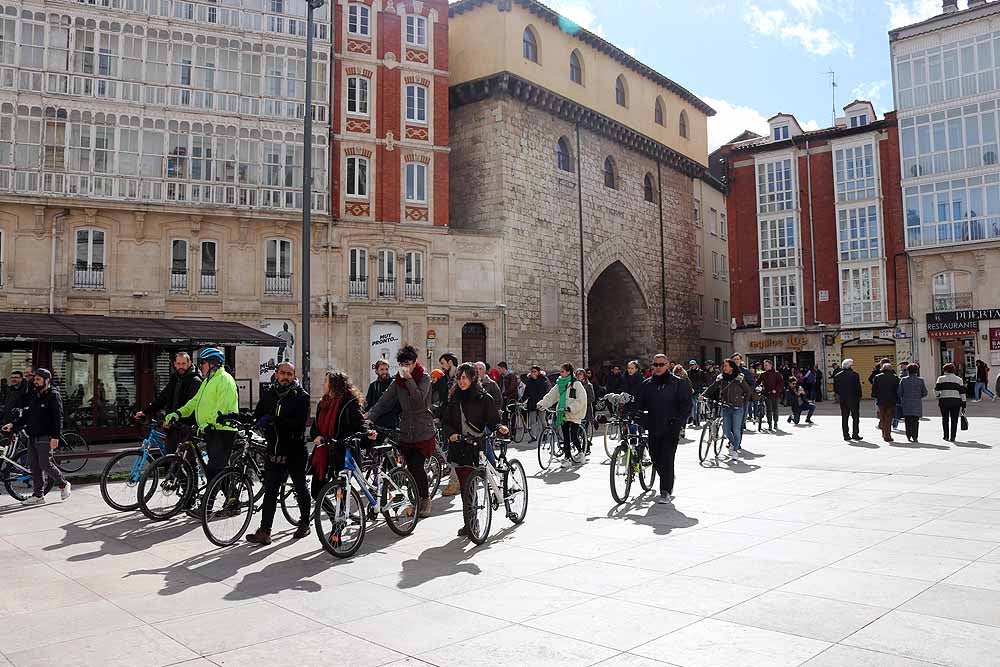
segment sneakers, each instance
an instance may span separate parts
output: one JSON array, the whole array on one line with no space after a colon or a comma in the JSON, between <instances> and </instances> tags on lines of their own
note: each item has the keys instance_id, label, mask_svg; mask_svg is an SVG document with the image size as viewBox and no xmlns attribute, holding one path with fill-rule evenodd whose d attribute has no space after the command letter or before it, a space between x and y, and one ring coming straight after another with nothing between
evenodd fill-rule
<instances>
[{"instance_id":1,"label":"sneakers","mask_svg":"<svg viewBox=\"0 0 1000 667\"><path fill-rule=\"evenodd\" d=\"M454 484L449 484L442 493L442 496L446 496L445 497L458 495L460 492L459 486Z\"/></svg>"},{"instance_id":2,"label":"sneakers","mask_svg":"<svg viewBox=\"0 0 1000 667\"><path fill-rule=\"evenodd\" d=\"M432 512L432 501L428 498L426 499L421 499L419 502L418 518L426 518L431 516Z\"/></svg>"},{"instance_id":3,"label":"sneakers","mask_svg":"<svg viewBox=\"0 0 1000 667\"><path fill-rule=\"evenodd\" d=\"M72 491L72 486L70 482L66 481L64 485L60 489L60 497L62 501L66 501L70 498Z\"/></svg>"},{"instance_id":4,"label":"sneakers","mask_svg":"<svg viewBox=\"0 0 1000 667\"><path fill-rule=\"evenodd\" d=\"M572 467L573 463L572 461L564 458L561 462L560 467L564 469Z\"/></svg>"},{"instance_id":5,"label":"sneakers","mask_svg":"<svg viewBox=\"0 0 1000 667\"><path fill-rule=\"evenodd\" d=\"M863 440L863 437L858 434L854 434L856 435L852 435L851 438L852 440L859 441Z\"/></svg>"},{"instance_id":6,"label":"sneakers","mask_svg":"<svg viewBox=\"0 0 1000 667\"><path fill-rule=\"evenodd\" d=\"M44 497L31 496L23 501L21 503L22 506L32 506L45 504L46 501Z\"/></svg>"},{"instance_id":7,"label":"sneakers","mask_svg":"<svg viewBox=\"0 0 1000 667\"><path fill-rule=\"evenodd\" d=\"M246 541L252 544L262 545L270 545L272 542L271 535L271 531L261 528L254 533L246 535Z\"/></svg>"},{"instance_id":8,"label":"sneakers","mask_svg":"<svg viewBox=\"0 0 1000 667\"><path fill-rule=\"evenodd\" d=\"M675 497L666 493L661 493L657 500L657 504L664 505L671 505Z\"/></svg>"}]
</instances>

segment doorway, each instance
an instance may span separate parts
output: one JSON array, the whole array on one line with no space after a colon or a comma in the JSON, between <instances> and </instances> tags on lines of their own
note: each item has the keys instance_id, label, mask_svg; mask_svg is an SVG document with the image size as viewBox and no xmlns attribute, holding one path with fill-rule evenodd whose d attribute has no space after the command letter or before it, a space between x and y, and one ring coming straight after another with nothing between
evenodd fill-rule
<instances>
[{"instance_id":1,"label":"doorway","mask_svg":"<svg viewBox=\"0 0 1000 667\"><path fill-rule=\"evenodd\" d=\"M480 323L466 323L462 329L462 362L473 363L479 361L486 362L487 348L487 330L484 324Z\"/></svg>"},{"instance_id":2,"label":"doorway","mask_svg":"<svg viewBox=\"0 0 1000 667\"><path fill-rule=\"evenodd\" d=\"M943 339L939 341L940 351L940 366L950 363L956 366L956 374L967 382L975 382L976 376L976 340L972 337L966 338Z\"/></svg>"}]
</instances>

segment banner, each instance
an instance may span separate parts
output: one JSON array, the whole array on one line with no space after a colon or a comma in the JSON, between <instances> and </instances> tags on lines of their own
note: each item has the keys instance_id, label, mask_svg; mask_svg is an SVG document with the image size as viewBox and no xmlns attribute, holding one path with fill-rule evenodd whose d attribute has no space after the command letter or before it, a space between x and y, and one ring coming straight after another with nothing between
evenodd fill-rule
<instances>
[{"instance_id":1,"label":"banner","mask_svg":"<svg viewBox=\"0 0 1000 667\"><path fill-rule=\"evenodd\" d=\"M296 340L294 321L275 319L262 321L259 327L260 331L273 335L281 340L282 344L276 348L259 348L259 383L262 391L270 384L278 364L283 361L296 362L295 350Z\"/></svg>"},{"instance_id":2,"label":"banner","mask_svg":"<svg viewBox=\"0 0 1000 667\"><path fill-rule=\"evenodd\" d=\"M396 361L396 356L401 346L402 328L400 324L395 322L374 322L370 330L370 381L375 379L375 364L380 360L385 360L389 365L390 375L394 375L398 370L398 365Z\"/></svg>"}]
</instances>

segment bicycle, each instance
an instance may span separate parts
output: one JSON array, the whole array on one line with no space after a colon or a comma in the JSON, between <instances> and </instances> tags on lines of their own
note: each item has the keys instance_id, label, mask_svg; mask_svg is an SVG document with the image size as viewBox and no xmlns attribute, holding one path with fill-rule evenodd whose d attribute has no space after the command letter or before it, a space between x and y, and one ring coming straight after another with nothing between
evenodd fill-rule
<instances>
[{"instance_id":1,"label":"bicycle","mask_svg":"<svg viewBox=\"0 0 1000 667\"><path fill-rule=\"evenodd\" d=\"M83 469L89 460L89 456L83 457L78 455L90 452L89 443L76 429L67 429L60 432L59 444L53 455L55 462L64 473L73 474ZM65 455L75 455L70 458L65 458Z\"/></svg>"},{"instance_id":2,"label":"bicycle","mask_svg":"<svg viewBox=\"0 0 1000 667\"><path fill-rule=\"evenodd\" d=\"M722 427L721 403L702 398L706 405L704 417L704 427L700 436L699 449L699 462L703 465L708 457L710 451L714 451L714 457L718 459L722 450L723 442L725 438Z\"/></svg>"},{"instance_id":3,"label":"bicycle","mask_svg":"<svg viewBox=\"0 0 1000 667\"><path fill-rule=\"evenodd\" d=\"M611 443L622 438L623 430L627 430L627 421L623 417L624 406L633 401L633 397L626 393L607 394L596 404L607 409L609 414L604 421L605 429L605 437L604 444L606 455L611 458L615 449L611 447Z\"/></svg>"},{"instance_id":4,"label":"bicycle","mask_svg":"<svg viewBox=\"0 0 1000 667\"><path fill-rule=\"evenodd\" d=\"M230 546L243 537L257 508L256 504L263 495L263 468L260 463L267 449L266 441L254 431L252 416L237 414L219 415L218 422L235 427L240 435L228 467L224 469L208 484L202 505L201 520L206 537L214 544L221 547ZM260 490L255 494L252 476L258 480Z\"/></svg>"},{"instance_id":5,"label":"bicycle","mask_svg":"<svg viewBox=\"0 0 1000 667\"><path fill-rule=\"evenodd\" d=\"M361 444L368 436L366 431L344 439L340 443L344 448L344 469L321 489L317 497L313 517L317 534L323 548L336 558L347 558L355 554L363 544L369 514L373 520L381 512L390 529L399 536L409 536L418 522L418 492L413 477L405 467L399 466L385 472L385 459L393 457L393 445L386 444L373 446L368 470L374 478L372 484L357 462L361 459Z\"/></svg>"},{"instance_id":6,"label":"bicycle","mask_svg":"<svg viewBox=\"0 0 1000 667\"><path fill-rule=\"evenodd\" d=\"M505 407L501 416L501 423L508 429L511 441L520 444L524 439L525 434L529 431L528 422L527 402L512 402Z\"/></svg>"},{"instance_id":7,"label":"bicycle","mask_svg":"<svg viewBox=\"0 0 1000 667\"><path fill-rule=\"evenodd\" d=\"M554 460L563 460L564 454L560 435L556 431L554 425L556 413L555 408L545 409L545 425L538 438L537 453L538 461L542 470L548 470ZM570 463L581 463L585 455L586 445L581 433L581 439L579 444L575 446L575 451L571 451Z\"/></svg>"},{"instance_id":8,"label":"bicycle","mask_svg":"<svg viewBox=\"0 0 1000 667\"><path fill-rule=\"evenodd\" d=\"M763 394L763 388L759 386L754 388L754 392L748 407L749 420L752 424L756 423L756 429L758 433L762 430L762 424L766 415L766 403Z\"/></svg>"},{"instance_id":9,"label":"bicycle","mask_svg":"<svg viewBox=\"0 0 1000 667\"><path fill-rule=\"evenodd\" d=\"M196 504L207 484L207 454L202 440L193 434L189 434L179 443L175 452L161 457L144 468L139 478L137 494L139 510L152 521L166 521L184 510L193 518L199 518L199 513Z\"/></svg>"},{"instance_id":10,"label":"bicycle","mask_svg":"<svg viewBox=\"0 0 1000 667\"><path fill-rule=\"evenodd\" d=\"M645 493L653 489L656 473L650 457L647 437L642 431L634 418L630 418L622 434L622 443L617 446L611 458L610 473L610 485L612 497L619 504L626 502L634 479L638 475L640 485Z\"/></svg>"},{"instance_id":11,"label":"bicycle","mask_svg":"<svg viewBox=\"0 0 1000 667\"><path fill-rule=\"evenodd\" d=\"M22 502L34 494L33 477L29 467L28 454L28 447L29 437L23 429L19 432L11 433L0 455L0 477L8 494L15 499ZM44 479L43 490L43 496L49 493L54 485L54 481L46 475Z\"/></svg>"},{"instance_id":12,"label":"bicycle","mask_svg":"<svg viewBox=\"0 0 1000 667\"><path fill-rule=\"evenodd\" d=\"M142 473L151 460L155 460L166 454L166 434L159 426L157 420L151 420L149 432L142 442L139 448L122 452L111 459L102 472L100 480L100 489L102 497L108 506L117 511L133 511L139 508L138 487Z\"/></svg>"},{"instance_id":13,"label":"bicycle","mask_svg":"<svg viewBox=\"0 0 1000 667\"><path fill-rule=\"evenodd\" d=\"M464 494L464 519L469 538L475 545L482 545L488 538L492 524L492 514L503 504L508 519L516 525L522 524L526 515L528 502L527 478L522 464L516 459L506 459L506 446L497 447L491 440L498 440L494 433L477 438L463 435L462 440L479 447L479 464L469 478ZM495 466L485 452L485 447L492 447L497 454Z\"/></svg>"}]
</instances>

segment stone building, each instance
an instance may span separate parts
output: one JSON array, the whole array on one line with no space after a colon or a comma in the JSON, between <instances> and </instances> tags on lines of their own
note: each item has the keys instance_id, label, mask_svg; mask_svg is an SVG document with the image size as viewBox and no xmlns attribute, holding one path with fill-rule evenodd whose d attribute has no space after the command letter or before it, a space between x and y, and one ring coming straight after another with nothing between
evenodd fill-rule
<instances>
[{"instance_id":1,"label":"stone building","mask_svg":"<svg viewBox=\"0 0 1000 667\"><path fill-rule=\"evenodd\" d=\"M699 352L700 322L691 283L695 247L693 181L707 166L707 117L714 111L686 89L534 0L464 0L451 5L451 224L461 229L500 234L503 240L506 355L519 370L535 362L551 368L564 361L598 367L635 357L647 362L659 350L684 361Z\"/></svg>"},{"instance_id":2,"label":"stone building","mask_svg":"<svg viewBox=\"0 0 1000 667\"><path fill-rule=\"evenodd\" d=\"M721 150L717 150L709 156L710 168L694 181L695 274L694 288L696 299L695 313L699 316L701 325L698 353L694 358L702 362L711 361L718 363L733 353L730 305L730 290L728 260L728 222L726 204L727 189L724 173L718 175L711 170L711 166L722 164Z\"/></svg>"}]
</instances>

